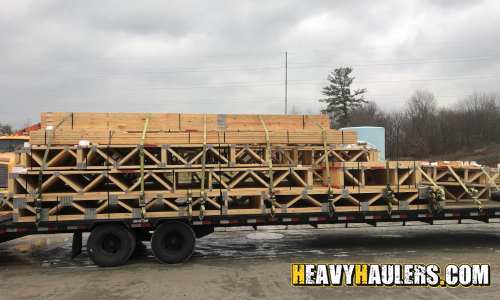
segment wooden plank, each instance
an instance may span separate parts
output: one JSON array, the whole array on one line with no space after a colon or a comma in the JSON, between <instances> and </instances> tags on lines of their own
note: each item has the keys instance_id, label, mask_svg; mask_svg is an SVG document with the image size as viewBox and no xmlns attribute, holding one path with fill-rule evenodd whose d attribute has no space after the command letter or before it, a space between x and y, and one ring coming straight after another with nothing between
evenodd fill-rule
<instances>
[{"instance_id":1,"label":"wooden plank","mask_svg":"<svg viewBox=\"0 0 500 300\"><path fill-rule=\"evenodd\" d=\"M143 129L147 113L104 113L74 112L71 119L61 125L60 129L88 130L92 129L109 130L134 130L139 131ZM196 130L203 131L203 126L204 114L193 114L151 113L148 126L148 130L162 130L171 132L178 131ZM207 114L207 130L242 131L264 131L263 127L258 115L245 114L229 114L223 115ZM273 131L278 130L304 130L320 131L320 128L308 117L304 115L262 115L268 129ZM56 126L69 112L41 112L42 127L44 130L48 126ZM312 117L325 129L329 129L329 115L313 115Z\"/></svg>"},{"instance_id":2,"label":"wooden plank","mask_svg":"<svg viewBox=\"0 0 500 300\"><path fill-rule=\"evenodd\" d=\"M109 141L109 131L95 130L76 131L76 130L56 131L51 145L75 145L82 141L88 141L93 144L107 145ZM145 144L151 145L172 144L200 144L203 140L203 132L172 132L154 133L147 132L145 138ZM277 144L316 144L320 145L324 142L321 132L309 131L276 131L268 133L271 142ZM225 132L225 143L232 144L258 144L265 145L267 142L265 132ZM111 142L112 145L121 145L140 144L142 137L142 133L136 132L121 131L114 133ZM328 144L351 143L357 143L357 135L355 131L349 134L334 130L329 130L326 135ZM46 131L35 131L30 134L30 144L35 145L43 145L46 141ZM218 144L218 132L207 132L207 144ZM99 153L104 157L107 157L104 153Z\"/></svg>"}]
</instances>

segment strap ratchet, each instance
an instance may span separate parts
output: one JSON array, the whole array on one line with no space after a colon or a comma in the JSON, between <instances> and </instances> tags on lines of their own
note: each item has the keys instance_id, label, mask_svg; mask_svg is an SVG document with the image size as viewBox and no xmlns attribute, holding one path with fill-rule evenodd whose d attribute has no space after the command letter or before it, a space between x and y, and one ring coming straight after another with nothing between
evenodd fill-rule
<instances>
[{"instance_id":1,"label":"strap ratchet","mask_svg":"<svg viewBox=\"0 0 500 300\"><path fill-rule=\"evenodd\" d=\"M272 154L270 144L269 133L266 126L264 121L261 115L259 115L259 117L261 121L265 131L266 135L266 143L267 143L266 147L268 152L269 162L269 177L270 181L269 186L270 193L271 209L271 217L274 217L276 209L275 204L276 200L275 193L273 178L272 159Z\"/></svg>"},{"instance_id":2,"label":"strap ratchet","mask_svg":"<svg viewBox=\"0 0 500 300\"><path fill-rule=\"evenodd\" d=\"M144 181L144 144L145 136L150 116L150 113L148 113L146 119L145 124L142 135L141 142L139 146L140 154L139 153L140 159L140 168L141 166L140 173L141 187L140 192L139 205L141 209L141 219L144 219L146 214L145 204Z\"/></svg>"},{"instance_id":3,"label":"strap ratchet","mask_svg":"<svg viewBox=\"0 0 500 300\"><path fill-rule=\"evenodd\" d=\"M41 219L42 186L43 184L43 171L46 167L46 163L51 145L55 132L59 127L61 125L74 113L70 112L56 127L51 130L51 134L48 142L46 148L45 152L39 172L38 185L35 195L34 200L34 207L36 216L35 219L36 227Z\"/></svg>"},{"instance_id":4,"label":"strap ratchet","mask_svg":"<svg viewBox=\"0 0 500 300\"><path fill-rule=\"evenodd\" d=\"M205 175L206 155L206 122L207 124L206 114L204 114L204 123L203 140L203 144L202 165L201 179L200 200L200 213L199 217L201 221L204 217L205 207L204 205L206 200L207 195L206 195L204 190L205 184Z\"/></svg>"},{"instance_id":5,"label":"strap ratchet","mask_svg":"<svg viewBox=\"0 0 500 300\"><path fill-rule=\"evenodd\" d=\"M325 156L325 162L327 175L328 191L328 210L331 217L335 211L334 198L333 194L333 190L331 186L330 175L330 167L328 159L329 153L327 146L326 133L322 126L321 126L309 115L307 115L322 131L323 140Z\"/></svg>"}]
</instances>

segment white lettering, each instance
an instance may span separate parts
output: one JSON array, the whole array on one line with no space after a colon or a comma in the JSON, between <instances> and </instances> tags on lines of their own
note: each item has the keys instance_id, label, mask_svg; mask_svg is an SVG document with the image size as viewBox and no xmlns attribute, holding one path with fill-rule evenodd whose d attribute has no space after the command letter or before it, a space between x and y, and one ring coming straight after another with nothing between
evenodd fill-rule
<instances>
[{"instance_id":1,"label":"white lettering","mask_svg":"<svg viewBox=\"0 0 500 300\"><path fill-rule=\"evenodd\" d=\"M330 273L330 280L332 285L341 285L342 283L342 265L329 265Z\"/></svg>"},{"instance_id":2,"label":"white lettering","mask_svg":"<svg viewBox=\"0 0 500 300\"><path fill-rule=\"evenodd\" d=\"M484 265L474 264L472 266L472 281L474 285L488 285L490 284L489 280L490 276L490 266L485 264Z\"/></svg>"},{"instance_id":3,"label":"white lettering","mask_svg":"<svg viewBox=\"0 0 500 300\"><path fill-rule=\"evenodd\" d=\"M432 286L436 286L439 285L440 281L440 277L436 274L439 273L439 266L438 266L434 264L431 264L426 267L426 272L428 276L427 283Z\"/></svg>"},{"instance_id":4,"label":"white lettering","mask_svg":"<svg viewBox=\"0 0 500 300\"><path fill-rule=\"evenodd\" d=\"M368 284L370 285L374 284L379 285L381 285L381 278L379 265L375 265L377 264L373 265L370 265L369 277Z\"/></svg>"},{"instance_id":5,"label":"white lettering","mask_svg":"<svg viewBox=\"0 0 500 300\"><path fill-rule=\"evenodd\" d=\"M424 265L418 264L417 263L414 267L414 283L417 285L425 285L426 283L426 272L425 274L426 269Z\"/></svg>"},{"instance_id":6,"label":"white lettering","mask_svg":"<svg viewBox=\"0 0 500 300\"><path fill-rule=\"evenodd\" d=\"M351 285L353 284L352 280L353 278L353 274L355 266L354 264L349 265L345 264L344 263L343 268L345 275L346 280L345 281L346 285Z\"/></svg>"},{"instance_id":7,"label":"white lettering","mask_svg":"<svg viewBox=\"0 0 500 300\"><path fill-rule=\"evenodd\" d=\"M317 268L316 281L316 285L329 285L328 273L327 266L324 264L318 264Z\"/></svg>"},{"instance_id":8,"label":"white lettering","mask_svg":"<svg viewBox=\"0 0 500 300\"><path fill-rule=\"evenodd\" d=\"M404 265L404 284L407 285L412 285L413 283L413 265Z\"/></svg>"},{"instance_id":9,"label":"white lettering","mask_svg":"<svg viewBox=\"0 0 500 300\"><path fill-rule=\"evenodd\" d=\"M394 265L385 265L385 264L381 266L381 271L382 283L385 285L390 286L394 284Z\"/></svg>"},{"instance_id":10,"label":"white lettering","mask_svg":"<svg viewBox=\"0 0 500 300\"><path fill-rule=\"evenodd\" d=\"M447 283L451 286L457 286L458 284L458 267L454 265L447 265L445 271L445 278Z\"/></svg>"},{"instance_id":11,"label":"white lettering","mask_svg":"<svg viewBox=\"0 0 500 300\"><path fill-rule=\"evenodd\" d=\"M306 267L305 280L305 284L310 285L314 285L315 283L315 281L311 278L313 278L315 274L314 269L315 271L315 265L309 264L307 264Z\"/></svg>"},{"instance_id":12,"label":"white lettering","mask_svg":"<svg viewBox=\"0 0 500 300\"><path fill-rule=\"evenodd\" d=\"M470 266L465 264L459 267L459 281L462 286L469 286L472 282L472 271Z\"/></svg>"}]
</instances>

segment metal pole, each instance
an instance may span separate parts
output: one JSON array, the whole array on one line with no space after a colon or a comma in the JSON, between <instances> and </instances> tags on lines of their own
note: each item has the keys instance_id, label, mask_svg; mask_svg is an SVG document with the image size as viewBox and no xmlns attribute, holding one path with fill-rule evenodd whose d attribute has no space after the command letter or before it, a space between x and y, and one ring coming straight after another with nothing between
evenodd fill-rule
<instances>
[{"instance_id":1,"label":"metal pole","mask_svg":"<svg viewBox=\"0 0 500 300\"><path fill-rule=\"evenodd\" d=\"M285 59L286 57L285 78L285 115L287 115L287 53L286 51L286 55Z\"/></svg>"}]
</instances>

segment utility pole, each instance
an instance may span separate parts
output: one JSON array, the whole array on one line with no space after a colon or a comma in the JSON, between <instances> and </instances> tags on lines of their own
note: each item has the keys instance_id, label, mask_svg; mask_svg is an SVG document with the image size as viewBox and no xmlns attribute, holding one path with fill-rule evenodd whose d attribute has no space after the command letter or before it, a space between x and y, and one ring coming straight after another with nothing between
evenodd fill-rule
<instances>
[{"instance_id":1,"label":"utility pole","mask_svg":"<svg viewBox=\"0 0 500 300\"><path fill-rule=\"evenodd\" d=\"M286 57L285 62L286 60L285 65L285 115L287 115L287 52L284 54L286 54L285 59Z\"/></svg>"}]
</instances>

